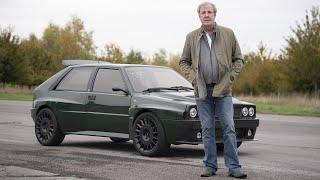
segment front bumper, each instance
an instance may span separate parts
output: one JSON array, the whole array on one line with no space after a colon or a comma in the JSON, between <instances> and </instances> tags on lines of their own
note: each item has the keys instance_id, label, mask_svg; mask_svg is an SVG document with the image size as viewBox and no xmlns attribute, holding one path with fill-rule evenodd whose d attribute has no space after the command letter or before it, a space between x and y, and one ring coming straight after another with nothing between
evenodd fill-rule
<instances>
[{"instance_id":1,"label":"front bumper","mask_svg":"<svg viewBox=\"0 0 320 180\"><path fill-rule=\"evenodd\" d=\"M169 120L164 122L164 125L166 133L167 141L173 144L202 144L202 133L200 120L185 120L169 121ZM244 141L253 141L255 135L256 129L259 125L259 119L234 119L237 138L237 142ZM216 129L216 142L219 143L223 142L222 137L222 132L220 122L221 121L217 120L215 125Z\"/></svg>"}]
</instances>

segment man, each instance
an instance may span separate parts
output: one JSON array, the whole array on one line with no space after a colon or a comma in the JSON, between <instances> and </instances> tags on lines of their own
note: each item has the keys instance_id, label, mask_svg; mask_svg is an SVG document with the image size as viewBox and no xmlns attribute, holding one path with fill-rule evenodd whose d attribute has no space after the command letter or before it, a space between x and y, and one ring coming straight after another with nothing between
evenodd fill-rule
<instances>
[{"instance_id":1,"label":"man","mask_svg":"<svg viewBox=\"0 0 320 180\"><path fill-rule=\"evenodd\" d=\"M214 116L217 115L220 121L223 134L224 150L224 156L225 164L229 170L229 176L237 178L245 178L248 176L242 172L238 157L236 137L233 116L232 89L235 77L239 74L243 64L243 60L239 45L235 36L231 29L217 25L215 21L217 10L215 5L209 2L204 2L198 6L198 14L202 24L201 28L194 30L187 35L182 55L179 64L183 73L192 84L194 88L195 96L202 129L202 138L204 146L205 156L203 161L205 168L200 177L207 177L215 175L217 170L217 156L215 134L215 127Z\"/></svg>"}]
</instances>

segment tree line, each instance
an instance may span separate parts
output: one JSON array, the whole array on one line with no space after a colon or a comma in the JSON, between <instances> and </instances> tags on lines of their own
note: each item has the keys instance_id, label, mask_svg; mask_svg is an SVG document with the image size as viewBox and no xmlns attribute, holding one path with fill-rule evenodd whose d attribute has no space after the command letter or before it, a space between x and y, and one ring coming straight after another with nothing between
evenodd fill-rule
<instances>
[{"instance_id":1,"label":"tree line","mask_svg":"<svg viewBox=\"0 0 320 180\"><path fill-rule=\"evenodd\" d=\"M291 28L292 35L286 38L287 45L281 50L281 54L275 57L272 54L262 42L258 47L258 51L249 53L244 55L245 65L237 80L235 87L235 93L240 94L251 94L255 95L260 94L280 93L284 94L296 92L301 93L314 94L319 98L320 74L320 11L319 7L312 7L311 11L307 11L304 19L302 23L297 23L296 27Z\"/></svg>"},{"instance_id":2,"label":"tree line","mask_svg":"<svg viewBox=\"0 0 320 180\"><path fill-rule=\"evenodd\" d=\"M32 86L40 84L52 75L63 68L62 64L62 60L67 59L87 59L105 61L113 63L146 64L165 66L171 67L180 73L179 63L180 55L169 53L164 49L160 49L150 57L143 57L142 52L133 48L126 54L119 45L112 43L106 44L98 56L97 49L92 39L93 32L85 30L84 23L80 18L74 16L62 27L50 22L39 39L35 34L30 34L28 38L21 39L18 35L15 35L11 27L0 28L0 80L3 85L8 83ZM253 95L275 93L290 93L295 92L319 94L320 82L320 7L314 7L309 11L307 11L303 22L291 29L292 35L286 38L287 43L285 47L278 56L274 56L263 43L259 43L257 51L244 54L245 67L237 78L234 91L237 94L249 94Z\"/></svg>"}]
</instances>

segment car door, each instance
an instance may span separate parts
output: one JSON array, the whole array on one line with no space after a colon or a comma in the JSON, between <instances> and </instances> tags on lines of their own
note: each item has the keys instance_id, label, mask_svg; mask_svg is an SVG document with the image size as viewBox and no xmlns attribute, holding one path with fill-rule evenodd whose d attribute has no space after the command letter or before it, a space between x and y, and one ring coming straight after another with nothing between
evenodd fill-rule
<instances>
[{"instance_id":1,"label":"car door","mask_svg":"<svg viewBox=\"0 0 320 180\"><path fill-rule=\"evenodd\" d=\"M118 133L123 133L128 134L129 132L128 128L129 118L128 112L130 105L130 96L125 93L121 91L113 91L112 88L119 88L125 90L127 89L120 69L110 68L99 68L96 75L90 94L88 96L89 100L87 106L87 117L90 130L95 131L100 131Z\"/></svg>"},{"instance_id":2,"label":"car door","mask_svg":"<svg viewBox=\"0 0 320 180\"><path fill-rule=\"evenodd\" d=\"M67 74L59 83L53 91L51 92L53 97L56 99L54 105L61 128L67 131L81 131L87 129L86 112L86 108L89 84L90 77L92 76L95 67L73 67Z\"/></svg>"}]
</instances>

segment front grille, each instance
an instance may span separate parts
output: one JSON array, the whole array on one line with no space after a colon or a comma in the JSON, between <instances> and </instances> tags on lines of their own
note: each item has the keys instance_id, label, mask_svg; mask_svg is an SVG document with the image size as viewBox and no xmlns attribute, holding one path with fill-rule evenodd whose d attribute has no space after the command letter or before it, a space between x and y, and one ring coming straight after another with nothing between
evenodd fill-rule
<instances>
[{"instance_id":1,"label":"front grille","mask_svg":"<svg viewBox=\"0 0 320 180\"><path fill-rule=\"evenodd\" d=\"M234 107L234 118L237 118L241 117L241 107Z\"/></svg>"}]
</instances>

